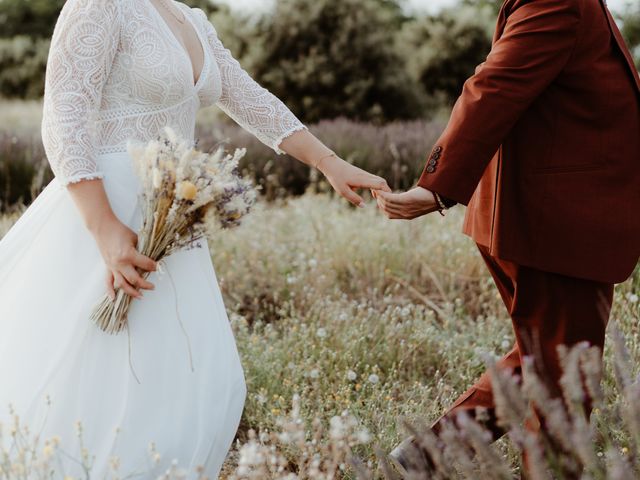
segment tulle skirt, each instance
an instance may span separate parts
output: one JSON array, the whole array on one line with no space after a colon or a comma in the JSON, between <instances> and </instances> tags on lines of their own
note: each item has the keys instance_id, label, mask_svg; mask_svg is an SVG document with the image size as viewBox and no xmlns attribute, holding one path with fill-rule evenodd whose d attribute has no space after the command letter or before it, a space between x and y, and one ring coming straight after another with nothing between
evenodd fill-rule
<instances>
[{"instance_id":1,"label":"tulle skirt","mask_svg":"<svg viewBox=\"0 0 640 480\"><path fill-rule=\"evenodd\" d=\"M155 478L173 463L193 472L200 465L210 478L216 478L234 438L244 404L246 390L242 368L206 242L191 250L181 251L167 258L164 272L153 272L148 279L156 285L155 291L144 291L144 299L132 301L129 318L129 334L106 335L89 321L91 310L104 293L105 267L94 240L86 228L67 190L54 179L0 242L0 420L4 425L4 443L10 441L7 404L11 403L20 419L42 440L57 437L61 444L53 462L56 478L68 475L86 478L83 464L91 466L91 479L111 478L112 466L119 464L120 477L138 473L133 478ZM141 222L137 193L139 186L127 152L98 156L111 206L120 220L137 232Z\"/></svg>"}]
</instances>

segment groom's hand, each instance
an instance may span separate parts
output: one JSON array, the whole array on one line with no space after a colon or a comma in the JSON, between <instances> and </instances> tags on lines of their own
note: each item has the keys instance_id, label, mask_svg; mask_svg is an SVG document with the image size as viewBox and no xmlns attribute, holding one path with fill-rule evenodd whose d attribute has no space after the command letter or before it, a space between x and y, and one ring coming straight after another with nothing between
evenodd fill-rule
<instances>
[{"instance_id":1,"label":"groom's hand","mask_svg":"<svg viewBox=\"0 0 640 480\"><path fill-rule=\"evenodd\" d=\"M388 218L393 219L401 219L410 220L439 210L435 197L432 192L421 187L417 187L404 193L389 193L382 191L372 192L377 201L379 207Z\"/></svg>"}]
</instances>

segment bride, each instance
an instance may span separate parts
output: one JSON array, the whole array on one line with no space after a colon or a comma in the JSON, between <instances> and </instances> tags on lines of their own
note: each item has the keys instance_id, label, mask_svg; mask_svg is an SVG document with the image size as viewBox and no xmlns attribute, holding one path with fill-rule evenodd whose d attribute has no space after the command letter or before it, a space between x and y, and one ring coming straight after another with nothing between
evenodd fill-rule
<instances>
[{"instance_id":1,"label":"bride","mask_svg":"<svg viewBox=\"0 0 640 480\"><path fill-rule=\"evenodd\" d=\"M153 478L175 462L190 472L199 469L211 478L217 478L238 426L246 393L244 376L207 246L177 253L166 259L166 273L156 272L157 264L135 250L141 218L137 203L138 184L126 148L127 139L151 140L168 124L185 137L193 140L197 110L215 104L244 128L279 153L287 153L322 172L335 190L356 205L362 205L357 188L389 189L383 180L346 163L315 138L282 102L252 80L221 42L204 12L175 0L67 0L55 26L47 65L42 128L43 145L55 176L0 243L0 420L6 426L1 448L9 448L13 437L6 432L13 421L6 407L11 404L16 415L43 441L56 436L59 447L53 463L56 477L106 478L118 463L120 476L139 474L139 478ZM89 321L90 312L106 289L112 296L117 288L135 298L129 314L130 334L107 335ZM178 309L190 342L189 347L175 314ZM146 282L137 271L152 271ZM193 366L191 370L187 348L191 349ZM140 383L130 369L130 360Z\"/></svg>"}]
</instances>

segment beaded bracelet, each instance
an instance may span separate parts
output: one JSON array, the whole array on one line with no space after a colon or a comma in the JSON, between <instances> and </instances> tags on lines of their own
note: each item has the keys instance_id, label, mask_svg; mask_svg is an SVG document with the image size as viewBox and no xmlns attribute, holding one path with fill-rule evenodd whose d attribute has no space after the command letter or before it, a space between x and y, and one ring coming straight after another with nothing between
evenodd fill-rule
<instances>
[{"instance_id":1,"label":"beaded bracelet","mask_svg":"<svg viewBox=\"0 0 640 480\"><path fill-rule=\"evenodd\" d=\"M445 216L444 212L447 208L443 201L442 200L439 194L435 192L433 192L434 197L436 201L438 208L438 212L439 212L441 216Z\"/></svg>"}]
</instances>

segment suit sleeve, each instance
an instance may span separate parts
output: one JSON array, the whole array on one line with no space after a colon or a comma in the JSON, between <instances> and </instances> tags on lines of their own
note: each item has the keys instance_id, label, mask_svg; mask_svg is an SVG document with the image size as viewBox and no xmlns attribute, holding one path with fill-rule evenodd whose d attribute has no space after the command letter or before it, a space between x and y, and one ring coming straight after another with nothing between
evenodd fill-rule
<instances>
[{"instance_id":1,"label":"suit sleeve","mask_svg":"<svg viewBox=\"0 0 640 480\"><path fill-rule=\"evenodd\" d=\"M554 80L564 68L572 54L578 35L580 20L579 0L522 0L514 2L509 12L503 34L494 44L485 62L477 67L475 74L465 83L462 93L454 107L447 127L439 139L418 182L420 186L467 206L487 166L514 125L531 104Z\"/></svg>"}]
</instances>

